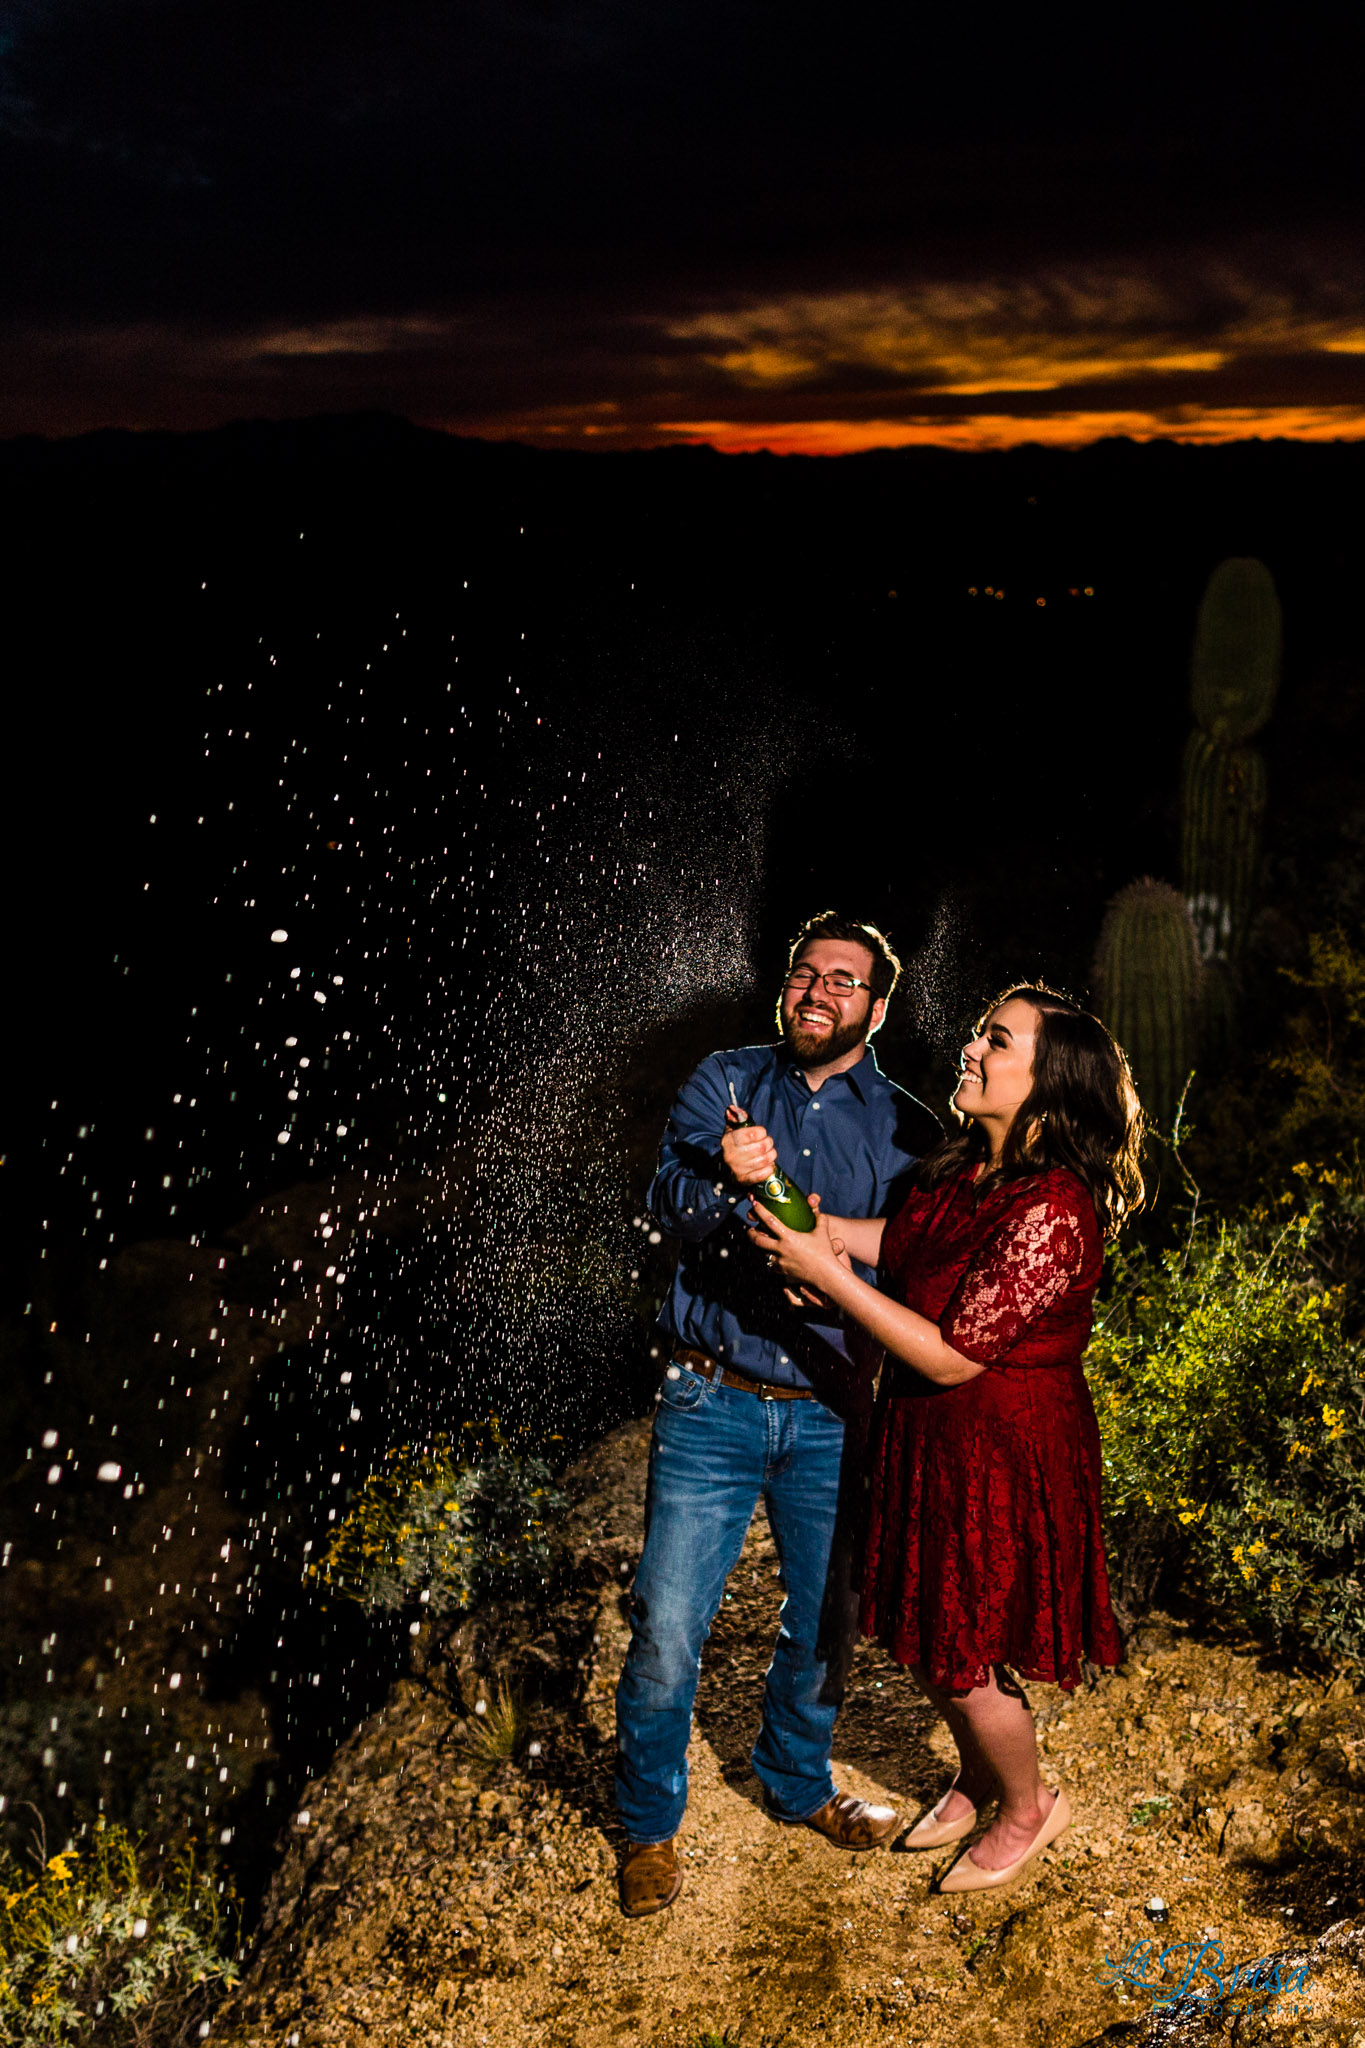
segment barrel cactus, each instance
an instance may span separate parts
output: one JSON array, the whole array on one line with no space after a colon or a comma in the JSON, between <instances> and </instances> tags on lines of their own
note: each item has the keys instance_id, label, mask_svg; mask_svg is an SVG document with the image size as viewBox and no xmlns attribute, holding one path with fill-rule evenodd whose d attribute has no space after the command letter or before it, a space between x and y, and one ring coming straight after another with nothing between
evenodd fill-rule
<instances>
[{"instance_id":1,"label":"barrel cactus","mask_svg":"<svg viewBox=\"0 0 1365 2048\"><path fill-rule=\"evenodd\" d=\"M1222 561L1212 573L1199 608L1191 666L1192 709L1199 727L1219 746L1238 746L1253 736L1269 719L1279 681L1282 643L1281 609L1272 574L1258 559L1236 557Z\"/></svg>"},{"instance_id":2,"label":"barrel cactus","mask_svg":"<svg viewBox=\"0 0 1365 2048\"><path fill-rule=\"evenodd\" d=\"M1197 1059L1202 973L1194 926L1184 897L1169 884L1147 877L1125 886L1109 903L1101 926L1093 973L1096 996L1103 1019L1128 1054L1139 1096L1151 1122L1169 1134L1180 1097Z\"/></svg>"}]
</instances>

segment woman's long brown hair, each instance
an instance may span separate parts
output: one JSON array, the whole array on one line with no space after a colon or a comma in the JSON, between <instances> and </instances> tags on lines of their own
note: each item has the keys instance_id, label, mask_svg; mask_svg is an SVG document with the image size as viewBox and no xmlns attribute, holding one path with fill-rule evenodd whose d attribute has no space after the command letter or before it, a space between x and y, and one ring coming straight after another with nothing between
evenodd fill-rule
<instances>
[{"instance_id":1,"label":"woman's long brown hair","mask_svg":"<svg viewBox=\"0 0 1365 2048\"><path fill-rule=\"evenodd\" d=\"M1106 1235L1112 1236L1145 1199L1140 1159L1145 1123L1125 1054L1099 1019L1056 992L1038 985L1012 986L987 1007L977 1025L978 1035L992 1012L1014 998L1029 1003L1039 1018L1034 1054L1032 1088L1016 1114L1005 1141L999 1166L988 1178L992 1186L1056 1168L1070 1169L1087 1187ZM988 1137L979 1123L967 1117L962 1128L921 1160L914 1177L926 1189L989 1157Z\"/></svg>"}]
</instances>

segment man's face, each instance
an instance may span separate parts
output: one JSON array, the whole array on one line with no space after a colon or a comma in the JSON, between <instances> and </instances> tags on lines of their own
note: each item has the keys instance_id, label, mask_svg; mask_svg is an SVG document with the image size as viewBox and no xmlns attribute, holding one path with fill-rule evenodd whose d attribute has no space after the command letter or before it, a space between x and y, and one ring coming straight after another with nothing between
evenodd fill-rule
<instances>
[{"instance_id":1,"label":"man's face","mask_svg":"<svg viewBox=\"0 0 1365 2048\"><path fill-rule=\"evenodd\" d=\"M781 995L778 1014L783 1037L795 1060L802 1066L818 1066L834 1062L863 1043L884 1017L885 1001L873 998L869 988L859 985L846 995L827 987L819 976L845 974L864 984L870 980L875 958L867 947L853 942L819 937L806 945L795 961Z\"/></svg>"}]
</instances>

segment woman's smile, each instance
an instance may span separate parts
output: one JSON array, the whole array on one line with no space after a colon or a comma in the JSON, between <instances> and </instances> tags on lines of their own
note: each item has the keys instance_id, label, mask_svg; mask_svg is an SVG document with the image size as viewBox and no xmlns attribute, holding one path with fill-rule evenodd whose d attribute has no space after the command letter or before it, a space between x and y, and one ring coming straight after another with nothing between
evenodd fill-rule
<instances>
[{"instance_id":1,"label":"woman's smile","mask_svg":"<svg viewBox=\"0 0 1365 2048\"><path fill-rule=\"evenodd\" d=\"M978 1037L962 1049L962 1072L953 1097L954 1106L969 1115L1007 1128L1014 1114L1030 1092L1037 1014L1027 1002L1013 997L991 1013Z\"/></svg>"}]
</instances>

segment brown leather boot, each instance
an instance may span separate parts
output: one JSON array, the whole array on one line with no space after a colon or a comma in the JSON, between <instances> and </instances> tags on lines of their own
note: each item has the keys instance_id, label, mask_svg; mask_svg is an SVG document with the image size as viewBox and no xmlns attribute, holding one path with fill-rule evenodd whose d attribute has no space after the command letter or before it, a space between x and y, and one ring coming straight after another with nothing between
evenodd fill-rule
<instances>
[{"instance_id":1,"label":"brown leather boot","mask_svg":"<svg viewBox=\"0 0 1365 2048\"><path fill-rule=\"evenodd\" d=\"M661 1911L671 1905L682 1889L683 1876L672 1840L653 1845L629 1844L620 1867L619 1880L621 1910L626 1917L641 1917Z\"/></svg>"},{"instance_id":2,"label":"brown leather boot","mask_svg":"<svg viewBox=\"0 0 1365 2048\"><path fill-rule=\"evenodd\" d=\"M856 1852L874 1849L888 1842L899 1826L899 1815L894 1809L875 1805L847 1794L836 1793L828 1802L803 1822L792 1822L774 1814L785 1825L803 1825L819 1833L837 1848Z\"/></svg>"}]
</instances>

